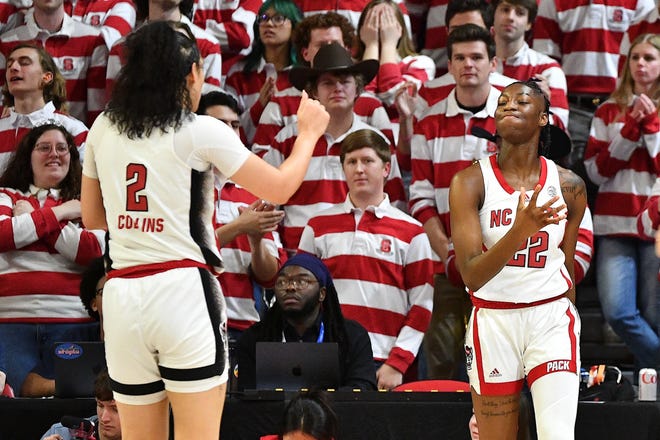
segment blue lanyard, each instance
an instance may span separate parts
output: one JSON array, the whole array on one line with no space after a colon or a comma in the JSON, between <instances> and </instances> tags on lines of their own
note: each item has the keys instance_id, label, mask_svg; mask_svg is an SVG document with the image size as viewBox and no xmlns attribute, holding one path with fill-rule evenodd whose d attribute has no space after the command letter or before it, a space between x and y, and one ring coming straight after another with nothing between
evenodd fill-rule
<instances>
[{"instance_id":1,"label":"blue lanyard","mask_svg":"<svg viewBox=\"0 0 660 440\"><path fill-rule=\"evenodd\" d=\"M323 342L325 330L323 321L321 321L319 329L319 335L318 335L316 343L321 343ZM283 330L282 332L282 342L287 342L286 339L284 332Z\"/></svg>"},{"instance_id":2,"label":"blue lanyard","mask_svg":"<svg viewBox=\"0 0 660 440\"><path fill-rule=\"evenodd\" d=\"M324 334L324 323L322 320L320 324L319 335L317 339L317 343L321 343L323 342Z\"/></svg>"}]
</instances>

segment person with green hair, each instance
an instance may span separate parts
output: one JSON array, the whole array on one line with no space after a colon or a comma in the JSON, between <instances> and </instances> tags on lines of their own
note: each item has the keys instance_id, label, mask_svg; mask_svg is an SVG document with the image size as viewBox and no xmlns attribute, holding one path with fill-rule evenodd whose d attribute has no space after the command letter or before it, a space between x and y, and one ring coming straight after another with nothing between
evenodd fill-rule
<instances>
[{"instance_id":1,"label":"person with green hair","mask_svg":"<svg viewBox=\"0 0 660 440\"><path fill-rule=\"evenodd\" d=\"M241 116L241 124L248 142L251 143L261 116L265 107L276 92L293 87L289 81L288 69L297 63L297 55L291 40L292 31L296 24L302 20L302 14L292 0L266 0L259 10L254 25L254 40L250 53L242 60L238 62L229 70L225 83L225 89L236 97L243 112Z\"/></svg>"}]
</instances>

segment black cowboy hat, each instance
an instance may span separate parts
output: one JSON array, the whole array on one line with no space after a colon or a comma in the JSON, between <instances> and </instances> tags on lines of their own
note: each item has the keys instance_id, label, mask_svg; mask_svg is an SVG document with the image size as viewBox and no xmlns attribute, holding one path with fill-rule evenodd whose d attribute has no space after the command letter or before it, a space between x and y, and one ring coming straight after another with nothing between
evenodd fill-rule
<instances>
[{"instance_id":1,"label":"black cowboy hat","mask_svg":"<svg viewBox=\"0 0 660 440\"><path fill-rule=\"evenodd\" d=\"M548 152L545 156L549 159L555 161L560 159L569 154L572 148L572 144L570 139L566 132L556 125L548 124L548 127L550 131L550 147ZM485 139L497 144L498 137L499 137L497 133L493 134L481 127L473 126L470 133L476 137ZM541 154L541 149L539 145L539 154Z\"/></svg>"},{"instance_id":2,"label":"black cowboy hat","mask_svg":"<svg viewBox=\"0 0 660 440\"><path fill-rule=\"evenodd\" d=\"M314 80L323 73L329 72L334 73L362 74L365 84L369 83L377 74L379 67L379 62L372 59L354 63L348 51L337 42L333 42L322 46L314 57L312 64L313 67L300 66L296 66L291 69L289 76L290 81L298 90L304 90L307 83Z\"/></svg>"}]
</instances>

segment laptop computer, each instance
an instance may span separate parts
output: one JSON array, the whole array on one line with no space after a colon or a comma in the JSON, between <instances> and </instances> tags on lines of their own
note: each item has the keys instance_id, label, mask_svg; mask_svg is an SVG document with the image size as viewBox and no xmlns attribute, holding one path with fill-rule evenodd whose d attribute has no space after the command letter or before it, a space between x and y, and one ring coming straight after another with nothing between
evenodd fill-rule
<instances>
[{"instance_id":1,"label":"laptop computer","mask_svg":"<svg viewBox=\"0 0 660 440\"><path fill-rule=\"evenodd\" d=\"M104 343L96 341L84 341L82 342L58 342L54 344L53 349L55 377L55 396L64 398L81 397L94 397L94 383L97 376L106 366L104 347Z\"/></svg>"},{"instance_id":2,"label":"laptop computer","mask_svg":"<svg viewBox=\"0 0 660 440\"><path fill-rule=\"evenodd\" d=\"M271 390L280 389L290 391L297 391L304 388L327 389L337 389L340 384L339 356L337 343L314 343L294 342L290 343L278 342L256 342L256 386L258 390Z\"/></svg>"}]
</instances>

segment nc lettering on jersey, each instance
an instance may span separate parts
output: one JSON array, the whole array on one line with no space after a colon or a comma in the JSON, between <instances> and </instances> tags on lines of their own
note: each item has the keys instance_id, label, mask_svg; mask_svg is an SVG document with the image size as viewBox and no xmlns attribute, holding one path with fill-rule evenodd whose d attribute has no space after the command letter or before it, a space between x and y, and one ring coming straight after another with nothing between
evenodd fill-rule
<instances>
[{"instance_id":1,"label":"nc lettering on jersey","mask_svg":"<svg viewBox=\"0 0 660 440\"><path fill-rule=\"evenodd\" d=\"M138 230L142 232L162 232L164 228L164 218L142 217L135 217L127 215L119 215L117 219L117 225L118 229L131 229Z\"/></svg>"},{"instance_id":2,"label":"nc lettering on jersey","mask_svg":"<svg viewBox=\"0 0 660 440\"><path fill-rule=\"evenodd\" d=\"M502 209L492 210L490 216L490 226L491 228L503 226L508 226L512 224L513 218L513 210L509 208Z\"/></svg>"}]
</instances>

